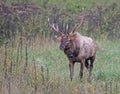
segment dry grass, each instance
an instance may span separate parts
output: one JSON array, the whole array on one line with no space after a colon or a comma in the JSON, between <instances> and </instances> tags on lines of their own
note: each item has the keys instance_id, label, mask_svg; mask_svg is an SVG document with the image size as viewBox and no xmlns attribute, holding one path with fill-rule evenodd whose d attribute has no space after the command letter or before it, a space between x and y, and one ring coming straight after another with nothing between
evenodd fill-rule
<instances>
[{"instance_id":1,"label":"dry grass","mask_svg":"<svg viewBox=\"0 0 120 94\"><path fill-rule=\"evenodd\" d=\"M117 40L113 42L114 41L99 41L97 42L100 48L100 49L97 54L97 58L95 62L93 71L92 80L92 84L87 83L87 75L88 73L86 69L84 71L84 77L81 82L78 76L79 68L79 64L75 64L75 73L73 81L71 82L69 78L69 71L67 61L67 59L63 52L60 51L58 47L58 43L46 39L46 40L42 41L38 36L34 41L30 41L30 42L26 41L22 42L24 44L18 44L21 42L16 42L16 46L12 47L12 45L10 44L6 44L0 48L0 90L1 94L119 94L120 92L119 87L120 89L120 74L119 76L120 71L119 60L120 62L119 55L119 49L120 45Z\"/></svg>"}]
</instances>

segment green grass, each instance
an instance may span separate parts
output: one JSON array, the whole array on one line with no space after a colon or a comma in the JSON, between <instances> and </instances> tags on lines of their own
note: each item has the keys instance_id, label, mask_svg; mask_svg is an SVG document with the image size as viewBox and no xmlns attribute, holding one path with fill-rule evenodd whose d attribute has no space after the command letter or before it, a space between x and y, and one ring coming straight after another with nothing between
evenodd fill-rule
<instances>
[{"instance_id":1,"label":"green grass","mask_svg":"<svg viewBox=\"0 0 120 94\"><path fill-rule=\"evenodd\" d=\"M53 0L48 0L48 2L47 4L49 5L53 5L57 4L55 5L64 6L62 5L66 6L72 6L73 5L76 6L77 9L77 6L75 5L80 5L84 7L88 7L86 8L93 6L94 4L99 5L107 5L111 4L115 2L118 2L116 3L120 2L119 0L100 0L102 1L94 0L84 0L86 1L80 0L73 0L75 1L71 0L57 0L59 1ZM43 2L45 0L30 0L36 4L39 4ZM70 5L68 5L68 4L69 4ZM47 0L46 0L46 1L47 1ZM72 4L72 5L71 5L71 4Z\"/></svg>"},{"instance_id":2,"label":"green grass","mask_svg":"<svg viewBox=\"0 0 120 94\"><path fill-rule=\"evenodd\" d=\"M83 7L88 9L92 7L103 6L107 6L113 4L111 3L115 3L119 4L120 2L120 0L99 0L101 1L95 0L25 0L27 1L23 0L19 1L21 0L8 0L5 2L9 3L13 3L14 1L14 3L21 2L30 3L34 3L34 4L39 6L42 7L47 7L54 6L54 5L58 6L63 9L66 9L68 11L77 11L82 9L80 8L84 8Z\"/></svg>"},{"instance_id":3,"label":"green grass","mask_svg":"<svg viewBox=\"0 0 120 94\"><path fill-rule=\"evenodd\" d=\"M97 43L99 47L94 65L94 67L92 73L92 84L87 83L87 79L88 73L87 69L84 69L84 76L81 83L81 81L78 76L79 72L79 68L80 66L77 62L75 65L75 72L74 77L72 82L70 81L69 76L69 71L68 62L67 58L62 51L59 50L59 43L58 43L51 41L44 41L40 40L32 43L32 45L27 46L27 50L28 66L24 65L26 64L26 54L25 45L22 46L22 50L21 51L19 50L18 52L18 46L13 48L9 45L6 51L7 53L5 57L5 49L3 45L0 49L0 90L1 94L7 94L6 92L13 94L19 93L22 94L30 93L33 94L81 94L110 94L111 91L116 94L120 93L120 89L119 91L120 85L120 57L119 59L120 52L119 48L120 48L119 40L112 41L106 40L98 40ZM21 56L21 52L22 54L22 59ZM5 77L6 74L6 79Z\"/></svg>"},{"instance_id":4,"label":"green grass","mask_svg":"<svg viewBox=\"0 0 120 94\"><path fill-rule=\"evenodd\" d=\"M37 39L27 46L27 51L26 48L26 42L24 38L23 39L23 43L24 44L20 45L19 38L15 40L14 47L9 42L7 45L5 50L5 45L1 46L0 51L0 94L113 94L119 94L120 92L119 87L120 89L120 45L119 40L112 40L114 41L106 40L96 40L97 43L99 48L94 65L94 67L92 73L92 84L87 83L87 80L88 72L86 68L84 70L84 76L81 82L78 75L79 73L80 68L80 64L76 63L75 66L75 71L73 80L71 83L69 76L69 69L67 57L65 55L59 48L59 43L51 41L52 40L45 40ZM60 0L48 0L47 6L46 4L46 11L49 7L53 7L55 5L68 12L69 11L73 12L77 11L77 12L82 9L82 7L88 8L100 6L106 6L110 5L114 2L117 2L119 4L120 0L99 0L101 1L93 0ZM47 1L47 0L27 0L28 2L32 2L37 5L44 7L44 2L42 1ZM6 1L12 3L12 1L17 2L21 0L8 0ZM31 27L30 31L33 28ZM28 63L28 65L25 64Z\"/></svg>"},{"instance_id":5,"label":"green grass","mask_svg":"<svg viewBox=\"0 0 120 94\"><path fill-rule=\"evenodd\" d=\"M119 66L120 68L119 63L120 65L120 60L119 56L120 52L119 47L120 49L120 44L118 42L120 41L103 41L98 43L99 45L100 50L98 51L96 63L99 63L94 65L96 66L94 69L97 79L104 80L114 80L118 79L120 82L120 77L119 73L120 69ZM104 76L100 78L99 77L100 75ZM99 70L99 71L96 70L100 69Z\"/></svg>"}]
</instances>

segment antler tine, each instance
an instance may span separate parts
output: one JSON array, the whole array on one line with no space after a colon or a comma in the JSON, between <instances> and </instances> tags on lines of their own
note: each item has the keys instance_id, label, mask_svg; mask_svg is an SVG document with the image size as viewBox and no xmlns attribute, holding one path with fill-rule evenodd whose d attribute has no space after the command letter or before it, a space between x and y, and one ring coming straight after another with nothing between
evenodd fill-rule
<instances>
[{"instance_id":1,"label":"antler tine","mask_svg":"<svg viewBox=\"0 0 120 94\"><path fill-rule=\"evenodd\" d=\"M76 30L77 32L78 26L79 25L76 25L76 26L71 33L75 32Z\"/></svg>"},{"instance_id":2,"label":"antler tine","mask_svg":"<svg viewBox=\"0 0 120 94\"><path fill-rule=\"evenodd\" d=\"M52 23L51 25L49 18L48 17L48 22L51 28L58 33L60 33L62 35L64 34L59 30L58 26L59 25L55 26L57 24Z\"/></svg>"},{"instance_id":3,"label":"antler tine","mask_svg":"<svg viewBox=\"0 0 120 94\"><path fill-rule=\"evenodd\" d=\"M83 11L82 12L82 16L81 16L78 18L82 20L81 21L78 27L78 30L84 22L85 14L84 8L82 9Z\"/></svg>"},{"instance_id":4,"label":"antler tine","mask_svg":"<svg viewBox=\"0 0 120 94\"><path fill-rule=\"evenodd\" d=\"M83 11L82 12L82 16L79 17L80 20L81 18L80 24L75 27L71 33L72 33L76 31L79 29L80 29L80 28L84 22L85 15L84 8L82 9Z\"/></svg>"},{"instance_id":5,"label":"antler tine","mask_svg":"<svg viewBox=\"0 0 120 94\"><path fill-rule=\"evenodd\" d=\"M51 27L57 32L59 32L58 25L56 29L55 24L51 24L49 19L48 17L48 22Z\"/></svg>"}]
</instances>

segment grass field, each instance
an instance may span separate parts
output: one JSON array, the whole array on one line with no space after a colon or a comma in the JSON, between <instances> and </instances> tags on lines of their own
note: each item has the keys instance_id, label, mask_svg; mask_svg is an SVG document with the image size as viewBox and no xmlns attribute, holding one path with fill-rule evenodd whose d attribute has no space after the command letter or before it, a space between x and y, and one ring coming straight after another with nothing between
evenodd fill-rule
<instances>
[{"instance_id":1,"label":"grass field","mask_svg":"<svg viewBox=\"0 0 120 94\"><path fill-rule=\"evenodd\" d=\"M84 76L81 82L78 75L79 73L79 67L80 65L76 63L75 66L75 72L74 77L72 82L70 81L69 76L69 72L68 61L64 53L59 50L59 46L57 42L55 42L48 40L43 41L39 39L36 40L26 46L25 41L21 46L18 41L15 47L11 47L13 46L10 44L5 45L7 46L2 46L0 49L0 90L1 94L119 94L120 92L119 87L120 89L120 57L119 59L120 51L120 47L119 40L110 41L108 40L96 40L97 43L99 47L99 49L97 53L96 59L92 73L92 84L87 83L87 78L88 72L85 68L84 71Z\"/></svg>"},{"instance_id":2,"label":"grass field","mask_svg":"<svg viewBox=\"0 0 120 94\"><path fill-rule=\"evenodd\" d=\"M92 84L88 83L87 80L88 72L86 68L84 70L84 75L82 81L78 76L80 68L80 64L78 63L75 64L75 71L72 83L69 77L69 69L67 57L65 55L59 48L59 43L47 38L51 36L49 33L50 28L48 28L48 24L46 19L49 15L52 9L57 6L62 11L71 15L72 13L76 17L83 7L87 10L96 8L103 7L103 9L108 8L114 3L116 3L118 10L119 6L120 0L99 0L101 1L95 0L53 0L5 0L6 4L18 3L22 2L27 3L32 3L41 8L41 12L40 16L36 16L25 20L26 24L29 23L27 28L23 26L25 24L21 24L21 27L19 27L19 22L11 25L15 20L11 18L4 22L7 23L12 22L8 25L8 29L6 26L0 26L1 34L3 33L3 36L9 34L10 30L12 35L13 31L13 27L15 29L14 31L16 32L14 38L17 38L13 42L10 37L11 41L4 43L7 39L0 39L0 50L0 94L120 94L120 40L116 39L117 40L107 40L107 35L106 33L100 37L95 34L96 42L99 48L94 65L92 73ZM41 34L42 38L37 37L32 40L33 37L30 36L31 41L26 41L27 39L25 37L17 35L18 31L22 36L22 32L29 35L33 35L31 33L40 32L35 34ZM119 27L117 30L115 26L116 33L113 30L113 33L119 34ZM108 17L105 19L111 20L112 18L108 12ZM106 28L104 29L104 25L101 25L103 28L102 32L106 31ZM105 27L109 26L106 21ZM113 9L113 13L109 13L112 14L116 12ZM48 31L47 35L43 34ZM17 30L13 26L16 25ZM88 27L85 27L86 32ZM113 25L110 24L111 29ZM106 38L102 40L102 37ZM108 21L108 23L110 22L112 21ZM3 20L3 18L0 19ZM119 15L119 10L118 12ZM80 30L83 31L85 30Z\"/></svg>"}]
</instances>

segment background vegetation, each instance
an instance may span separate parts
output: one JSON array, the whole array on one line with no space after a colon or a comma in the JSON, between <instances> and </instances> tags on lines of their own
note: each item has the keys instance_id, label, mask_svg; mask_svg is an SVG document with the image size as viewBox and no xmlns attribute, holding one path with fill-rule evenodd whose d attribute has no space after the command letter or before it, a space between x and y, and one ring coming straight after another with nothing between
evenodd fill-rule
<instances>
[{"instance_id":1,"label":"background vegetation","mask_svg":"<svg viewBox=\"0 0 120 94\"><path fill-rule=\"evenodd\" d=\"M120 57L119 59L120 52L119 47L120 49L120 43L119 45L120 37L120 9L119 5L120 1L118 0L106 0L108 1L102 0L98 1L94 0L85 0L87 1L79 0L5 0L0 2L0 93L3 94L119 94L120 92L119 87L120 89ZM66 32L64 28L69 23L71 31L75 25L79 23L79 16L81 15L81 11L84 6L87 17L82 27L79 32L83 35L86 35L91 37L96 41L99 48L98 53L97 51L97 56L92 73L92 84L87 83L87 79L88 71L84 68L84 77L81 82L78 76L79 70L79 64L75 63L75 74L72 83L69 78L69 74L68 61L64 53L59 50L59 44L56 40L55 42L54 39L55 32L52 31L48 24L47 19L49 17L51 22L60 23L64 22L62 30L65 34Z\"/></svg>"}]
</instances>

